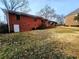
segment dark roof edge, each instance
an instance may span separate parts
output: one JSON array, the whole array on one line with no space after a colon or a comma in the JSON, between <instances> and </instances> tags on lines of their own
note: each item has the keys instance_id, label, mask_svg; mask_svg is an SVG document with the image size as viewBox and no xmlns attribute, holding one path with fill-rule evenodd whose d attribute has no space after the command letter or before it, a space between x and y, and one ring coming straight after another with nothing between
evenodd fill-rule
<instances>
[{"instance_id":1,"label":"dark roof edge","mask_svg":"<svg viewBox=\"0 0 79 59\"><path fill-rule=\"evenodd\" d=\"M15 14L28 16L38 18L36 17L44 19L43 17L39 16L32 15L24 13L19 11L15 11L9 10L7 11L6 9L3 9L2 8L3 12L7 13L11 13Z\"/></svg>"},{"instance_id":2,"label":"dark roof edge","mask_svg":"<svg viewBox=\"0 0 79 59\"><path fill-rule=\"evenodd\" d=\"M31 16L29 17L39 18L50 21L49 20L44 18L40 16L37 16L24 13L23 12L15 11L8 10L8 11L5 9L1 9L4 11L2 12L8 13L12 13L20 15ZM57 22L55 21L51 21L52 22Z\"/></svg>"}]
</instances>

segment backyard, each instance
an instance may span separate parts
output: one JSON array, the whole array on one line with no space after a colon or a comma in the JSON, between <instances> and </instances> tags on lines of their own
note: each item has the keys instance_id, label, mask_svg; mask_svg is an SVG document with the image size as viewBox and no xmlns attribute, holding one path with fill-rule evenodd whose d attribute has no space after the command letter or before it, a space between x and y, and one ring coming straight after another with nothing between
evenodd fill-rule
<instances>
[{"instance_id":1,"label":"backyard","mask_svg":"<svg viewBox=\"0 0 79 59\"><path fill-rule=\"evenodd\" d=\"M50 29L42 30L37 30L25 32L19 33L4 34L0 34L0 59L79 59L79 28L77 27L59 27Z\"/></svg>"}]
</instances>

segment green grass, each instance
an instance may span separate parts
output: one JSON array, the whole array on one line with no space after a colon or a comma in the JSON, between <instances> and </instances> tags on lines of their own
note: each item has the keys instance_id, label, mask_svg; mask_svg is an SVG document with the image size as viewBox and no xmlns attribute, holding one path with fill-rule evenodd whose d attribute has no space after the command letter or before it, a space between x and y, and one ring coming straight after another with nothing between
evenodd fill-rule
<instances>
[{"instance_id":1,"label":"green grass","mask_svg":"<svg viewBox=\"0 0 79 59\"><path fill-rule=\"evenodd\" d=\"M18 33L4 34L0 34L0 59L27 59L25 58L30 59L40 59L44 58L47 59L51 58L49 59L54 58L54 59L58 58L62 59L65 58L63 59L67 58L66 59L74 57L78 57L76 56L75 55L75 54L71 52L72 50L77 51L79 51L78 48L79 50L79 44L77 43L78 41L77 42L73 41L74 42L67 42L65 39L67 38L63 39L62 37L59 38L66 41L60 41L58 37L58 33L60 37L61 36L63 35L63 37L67 37L67 36L68 34L69 38L70 36L74 37L72 38L73 40L75 36L76 39L78 39L78 35L72 36L77 30L74 31L74 29L70 28L71 29L67 28L61 28L63 29L59 28L54 28L56 29L41 30L32 31L28 32ZM66 34L65 36L63 34ZM62 35L61 33L62 33L63 33ZM69 34L70 32L71 34ZM75 48L77 49L74 49Z\"/></svg>"}]
</instances>

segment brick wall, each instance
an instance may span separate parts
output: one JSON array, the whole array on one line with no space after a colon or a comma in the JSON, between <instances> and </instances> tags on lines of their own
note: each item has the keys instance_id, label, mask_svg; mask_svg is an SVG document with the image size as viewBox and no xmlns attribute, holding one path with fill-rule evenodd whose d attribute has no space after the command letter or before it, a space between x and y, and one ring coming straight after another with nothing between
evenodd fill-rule
<instances>
[{"instance_id":1,"label":"brick wall","mask_svg":"<svg viewBox=\"0 0 79 59\"><path fill-rule=\"evenodd\" d=\"M41 25L41 18L37 18L39 17L35 18L28 16L20 16L20 20L16 20L16 15L14 14L9 14L9 19L10 29L13 33L14 29L14 26L13 28L14 24L19 24L20 28L20 32L28 31L34 29L35 29L39 26Z\"/></svg>"},{"instance_id":2,"label":"brick wall","mask_svg":"<svg viewBox=\"0 0 79 59\"><path fill-rule=\"evenodd\" d=\"M74 20L74 16L75 18L76 14L71 14L73 15L66 16L65 19L65 25L71 26L78 25L78 22Z\"/></svg>"}]
</instances>

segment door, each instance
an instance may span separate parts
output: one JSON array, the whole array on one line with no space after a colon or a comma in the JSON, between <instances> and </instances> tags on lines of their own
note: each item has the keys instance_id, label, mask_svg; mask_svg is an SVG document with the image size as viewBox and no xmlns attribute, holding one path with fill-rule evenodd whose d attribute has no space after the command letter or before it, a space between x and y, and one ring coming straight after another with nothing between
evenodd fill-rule
<instances>
[{"instance_id":1,"label":"door","mask_svg":"<svg viewBox=\"0 0 79 59\"><path fill-rule=\"evenodd\" d=\"M14 24L14 32L20 32L19 24Z\"/></svg>"}]
</instances>

